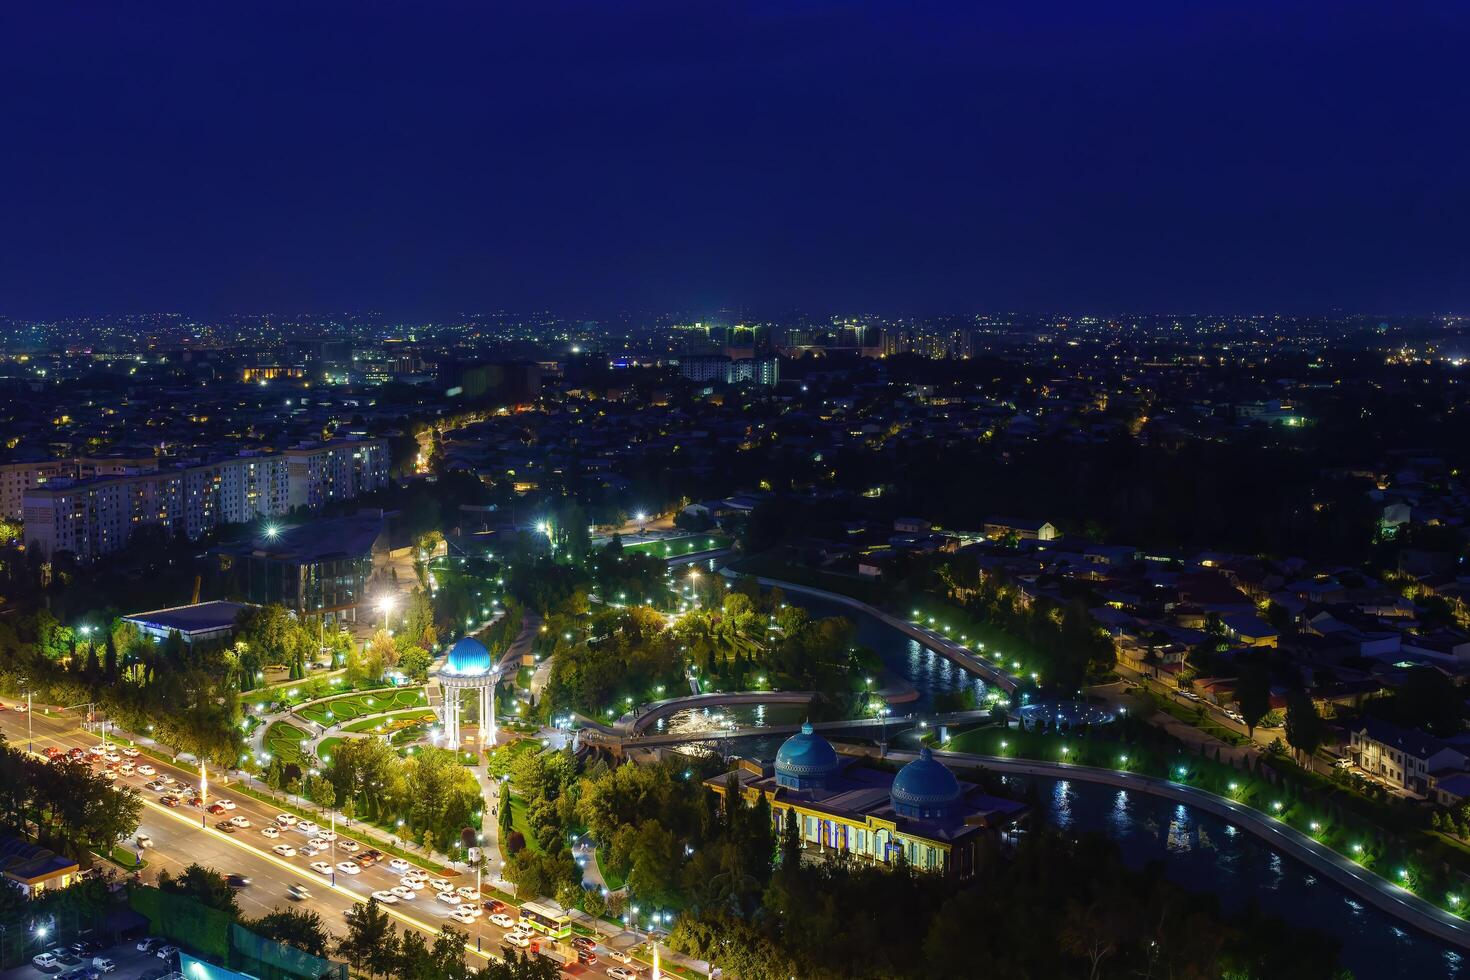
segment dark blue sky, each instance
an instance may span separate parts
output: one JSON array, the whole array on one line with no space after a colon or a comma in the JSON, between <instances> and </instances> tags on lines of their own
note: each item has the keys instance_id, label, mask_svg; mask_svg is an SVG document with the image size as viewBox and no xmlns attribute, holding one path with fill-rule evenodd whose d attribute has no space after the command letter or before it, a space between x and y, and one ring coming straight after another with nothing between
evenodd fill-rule
<instances>
[{"instance_id":1,"label":"dark blue sky","mask_svg":"<svg viewBox=\"0 0 1470 980\"><path fill-rule=\"evenodd\" d=\"M499 308L601 313L626 307L836 311L1119 310L1470 311L1470 3L1240 2L724 2L326 3L106 3L11 3L0 9L0 314L43 316L82 312L379 309L410 317Z\"/></svg>"}]
</instances>

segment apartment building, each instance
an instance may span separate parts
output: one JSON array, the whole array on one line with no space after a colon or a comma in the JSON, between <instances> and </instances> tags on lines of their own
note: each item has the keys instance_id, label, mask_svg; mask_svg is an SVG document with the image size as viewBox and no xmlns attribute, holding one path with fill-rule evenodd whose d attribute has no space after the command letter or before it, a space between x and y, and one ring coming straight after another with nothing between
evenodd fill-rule
<instances>
[{"instance_id":1,"label":"apartment building","mask_svg":"<svg viewBox=\"0 0 1470 980\"><path fill-rule=\"evenodd\" d=\"M81 476L78 469L37 482L21 494L25 541L48 560L58 551L69 551L85 562L121 549L137 526L152 525L195 539L220 525L283 515L295 507L315 510L331 500L349 499L387 484L388 450L384 442L342 440L318 447L294 449L280 454L250 454L165 470Z\"/></svg>"},{"instance_id":2,"label":"apartment building","mask_svg":"<svg viewBox=\"0 0 1470 980\"><path fill-rule=\"evenodd\" d=\"M386 485L390 460L387 444L380 441L337 440L315 447L291 449L284 453L288 471L288 507L303 507L314 510L333 500L351 499Z\"/></svg>"}]
</instances>

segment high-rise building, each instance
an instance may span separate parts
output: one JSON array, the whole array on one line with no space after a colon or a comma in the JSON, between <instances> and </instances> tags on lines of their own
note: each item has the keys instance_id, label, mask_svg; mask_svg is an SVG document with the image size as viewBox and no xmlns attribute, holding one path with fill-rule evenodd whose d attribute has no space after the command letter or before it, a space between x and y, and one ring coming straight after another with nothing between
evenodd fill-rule
<instances>
[{"instance_id":1,"label":"high-rise building","mask_svg":"<svg viewBox=\"0 0 1470 980\"><path fill-rule=\"evenodd\" d=\"M195 540L220 525L283 515L296 506L314 510L333 500L347 500L387 485L390 450L385 442L341 440L314 447L304 447L277 454L250 454L170 469L88 475L84 467L34 484L22 494L23 539L46 559L66 550L85 563L123 548L135 528L154 525Z\"/></svg>"}]
</instances>

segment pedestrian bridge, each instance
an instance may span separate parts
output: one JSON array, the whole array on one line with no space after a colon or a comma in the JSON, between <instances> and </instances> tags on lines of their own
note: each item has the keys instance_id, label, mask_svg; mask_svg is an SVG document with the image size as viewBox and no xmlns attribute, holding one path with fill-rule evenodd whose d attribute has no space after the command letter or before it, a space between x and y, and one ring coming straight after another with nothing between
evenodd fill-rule
<instances>
[{"instance_id":1,"label":"pedestrian bridge","mask_svg":"<svg viewBox=\"0 0 1470 980\"><path fill-rule=\"evenodd\" d=\"M806 704L811 702L817 693L812 691L786 692L764 691L748 691L700 694L673 698L649 703L623 715L614 727L619 730L635 736L660 719L686 709L701 709L756 704Z\"/></svg>"}]
</instances>

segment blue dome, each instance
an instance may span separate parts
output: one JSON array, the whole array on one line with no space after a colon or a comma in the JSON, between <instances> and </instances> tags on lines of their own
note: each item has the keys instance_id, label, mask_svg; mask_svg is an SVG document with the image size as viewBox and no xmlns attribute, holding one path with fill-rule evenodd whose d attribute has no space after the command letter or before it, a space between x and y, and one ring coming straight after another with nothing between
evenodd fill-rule
<instances>
[{"instance_id":1,"label":"blue dome","mask_svg":"<svg viewBox=\"0 0 1470 980\"><path fill-rule=\"evenodd\" d=\"M487 675L493 667L492 658L484 645L472 637L466 636L457 641L449 651L444 672L451 675L468 676Z\"/></svg>"},{"instance_id":2,"label":"blue dome","mask_svg":"<svg viewBox=\"0 0 1470 980\"><path fill-rule=\"evenodd\" d=\"M949 814L962 795L962 789L957 779L949 769L933 758L931 751L926 747L921 750L918 758L904 766L897 774L891 788L891 800L895 811L901 815L916 818L942 818Z\"/></svg>"},{"instance_id":3,"label":"blue dome","mask_svg":"<svg viewBox=\"0 0 1470 980\"><path fill-rule=\"evenodd\" d=\"M788 738L779 749L774 766L778 785L796 789L820 788L839 767L838 757L830 743L816 733L809 722L803 724L801 732Z\"/></svg>"}]
</instances>

